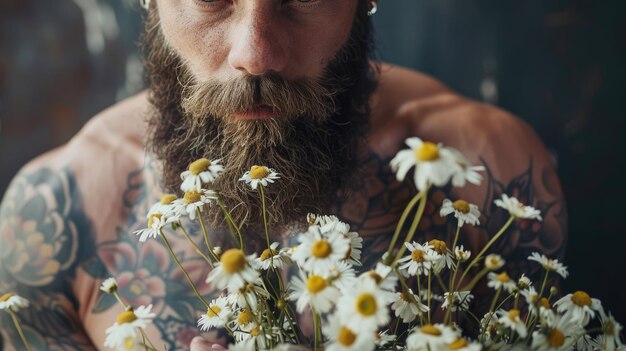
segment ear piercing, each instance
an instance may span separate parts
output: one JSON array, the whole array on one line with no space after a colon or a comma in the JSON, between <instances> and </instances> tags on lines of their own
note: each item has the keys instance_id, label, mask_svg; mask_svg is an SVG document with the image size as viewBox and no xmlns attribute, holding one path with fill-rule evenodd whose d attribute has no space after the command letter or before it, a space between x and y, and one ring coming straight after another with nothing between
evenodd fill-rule
<instances>
[{"instance_id":1,"label":"ear piercing","mask_svg":"<svg viewBox=\"0 0 626 351\"><path fill-rule=\"evenodd\" d=\"M377 2L375 1L371 1L369 5L370 8L369 9L367 12L368 17L369 16L373 16L377 11ZM150 1L148 0L142 0L145 1Z\"/></svg>"}]
</instances>

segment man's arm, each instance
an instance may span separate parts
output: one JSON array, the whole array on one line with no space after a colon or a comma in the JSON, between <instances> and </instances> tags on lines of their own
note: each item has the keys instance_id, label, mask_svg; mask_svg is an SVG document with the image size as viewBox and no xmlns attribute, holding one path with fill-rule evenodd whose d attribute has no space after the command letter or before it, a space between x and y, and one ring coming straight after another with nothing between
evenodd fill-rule
<instances>
[{"instance_id":1,"label":"man's arm","mask_svg":"<svg viewBox=\"0 0 626 351\"><path fill-rule=\"evenodd\" d=\"M17 313L27 339L34 350L88 350L94 348L84 330L78 314L80 303L75 294L74 283L77 268L85 258L92 254L93 240L89 221L81 209L81 198L71 171L67 169L53 170L47 167L27 167L16 176L5 193L0 210L0 293L12 292L29 300L30 306ZM1 349L24 349L22 342L8 314L0 310Z\"/></svg>"}]
</instances>

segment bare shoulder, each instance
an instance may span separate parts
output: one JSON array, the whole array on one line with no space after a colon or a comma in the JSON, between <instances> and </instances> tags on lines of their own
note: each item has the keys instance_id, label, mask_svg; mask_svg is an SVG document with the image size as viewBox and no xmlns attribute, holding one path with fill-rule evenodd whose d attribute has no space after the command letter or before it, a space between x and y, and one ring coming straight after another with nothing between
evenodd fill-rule
<instances>
[{"instance_id":1,"label":"bare shoulder","mask_svg":"<svg viewBox=\"0 0 626 351\"><path fill-rule=\"evenodd\" d=\"M140 168L143 161L143 149L139 135L141 103L142 96L138 96L118 104L96 116L67 144L38 157L23 167L14 178L4 195L0 209L0 238L5 244L0 251L0 291L17 294L31 300L30 313L21 314L23 324L28 328L31 345L36 349L52 349L85 350L92 349L91 341L86 335L82 316L86 313L87 301L94 296L93 281L85 272L90 269L101 269L88 266L95 255L95 242L104 239L97 234L103 223L119 220L118 201L111 194L126 184L119 179L128 175L128 170ZM1 346L21 348L20 338L1 320L2 325Z\"/></svg>"},{"instance_id":2,"label":"bare shoulder","mask_svg":"<svg viewBox=\"0 0 626 351\"><path fill-rule=\"evenodd\" d=\"M463 97L435 80L423 74L399 67L382 65L379 88L374 103L374 114L371 134L369 140L371 148L381 159L388 160L400 150L406 148L405 139L416 136L426 140L454 147L467 157L472 164L484 166L483 181L479 186L470 184L462 188L447 188L434 197L433 204L437 204L444 196L455 200L461 198L479 206L483 215L480 233L472 236L476 240L475 245L484 244L506 218L504 213L493 204L494 199L505 193L541 210L545 220L536 223L520 222L518 226L496 250L509 258L517 271L532 271L526 266L526 258L533 250L555 257L563 257L567 234L567 211L553 158L532 128L519 118L497 107ZM433 231L444 230L433 225L442 219L435 216L431 220Z\"/></svg>"}]
</instances>

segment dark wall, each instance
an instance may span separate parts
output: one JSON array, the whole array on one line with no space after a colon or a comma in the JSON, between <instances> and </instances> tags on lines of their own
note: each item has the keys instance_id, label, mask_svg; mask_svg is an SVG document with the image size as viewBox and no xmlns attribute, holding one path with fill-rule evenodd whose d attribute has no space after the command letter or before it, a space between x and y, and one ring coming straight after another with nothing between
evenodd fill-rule
<instances>
[{"instance_id":1,"label":"dark wall","mask_svg":"<svg viewBox=\"0 0 626 351\"><path fill-rule=\"evenodd\" d=\"M572 275L566 282L565 291L583 289L602 300L622 322L626 321L626 305L622 301L626 262L626 232L622 223L626 190L624 185L626 97L623 86L626 79L626 0L536 0L514 1L483 0L477 1L440 0L380 0L379 13L374 17L378 41L378 56L384 60L418 69L434 76L464 95L496 104L520 116L535 128L558 161L561 179L569 203L570 231L567 259ZM21 165L34 156L66 141L97 111L141 89L141 68L137 57L136 43L141 24L141 13L135 0L3 0L0 6L0 194Z\"/></svg>"}]
</instances>

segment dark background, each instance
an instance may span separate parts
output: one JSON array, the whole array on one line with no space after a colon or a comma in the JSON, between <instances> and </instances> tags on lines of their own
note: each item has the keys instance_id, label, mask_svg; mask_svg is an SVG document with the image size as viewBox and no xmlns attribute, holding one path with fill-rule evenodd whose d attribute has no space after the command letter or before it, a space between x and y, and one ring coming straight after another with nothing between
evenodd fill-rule
<instances>
[{"instance_id":1,"label":"dark background","mask_svg":"<svg viewBox=\"0 0 626 351\"><path fill-rule=\"evenodd\" d=\"M414 68L434 76L465 96L493 103L521 117L533 126L558 162L558 169L569 206L569 239L566 260L572 274L565 282L565 292L581 289L602 300L622 323L626 322L625 282L626 244L624 225L626 217L625 157L626 79L626 0L535 0L513 1L491 0L380 0L378 13L374 18L377 33L378 55L383 60ZM94 114L113 103L143 89L142 74L135 43L141 28L141 12L136 0L1 0L0 5L0 195L21 165L42 152L65 142Z\"/></svg>"}]
</instances>

